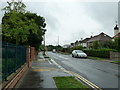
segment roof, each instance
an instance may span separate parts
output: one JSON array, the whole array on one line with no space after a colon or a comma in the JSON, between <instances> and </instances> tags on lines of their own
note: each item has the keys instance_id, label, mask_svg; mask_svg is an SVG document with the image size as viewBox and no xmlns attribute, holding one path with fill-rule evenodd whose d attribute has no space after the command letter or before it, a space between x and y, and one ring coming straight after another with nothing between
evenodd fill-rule
<instances>
[{"instance_id":1,"label":"roof","mask_svg":"<svg viewBox=\"0 0 120 90\"><path fill-rule=\"evenodd\" d=\"M116 27L115 25L114 30L118 30L119 28L116 23Z\"/></svg>"},{"instance_id":2,"label":"roof","mask_svg":"<svg viewBox=\"0 0 120 90\"><path fill-rule=\"evenodd\" d=\"M93 37L89 40L87 42L100 41L105 41L113 39L112 38L106 34L102 32L101 34L100 32L100 34Z\"/></svg>"},{"instance_id":3,"label":"roof","mask_svg":"<svg viewBox=\"0 0 120 90\"><path fill-rule=\"evenodd\" d=\"M80 41L76 40L75 44L78 44L79 42Z\"/></svg>"},{"instance_id":4,"label":"roof","mask_svg":"<svg viewBox=\"0 0 120 90\"><path fill-rule=\"evenodd\" d=\"M85 39L81 41L81 43L85 43L92 38L85 38Z\"/></svg>"},{"instance_id":5,"label":"roof","mask_svg":"<svg viewBox=\"0 0 120 90\"><path fill-rule=\"evenodd\" d=\"M113 37L114 38L120 38L120 32Z\"/></svg>"}]
</instances>

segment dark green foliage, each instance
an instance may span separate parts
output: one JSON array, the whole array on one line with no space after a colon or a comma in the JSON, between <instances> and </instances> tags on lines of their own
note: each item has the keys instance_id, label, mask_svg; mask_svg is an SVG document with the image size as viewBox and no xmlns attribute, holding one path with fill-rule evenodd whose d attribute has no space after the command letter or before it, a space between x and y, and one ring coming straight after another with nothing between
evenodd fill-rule
<instances>
[{"instance_id":1,"label":"dark green foliage","mask_svg":"<svg viewBox=\"0 0 120 90\"><path fill-rule=\"evenodd\" d=\"M71 49L73 50L83 50L83 46L81 45L77 46L76 46Z\"/></svg>"},{"instance_id":2,"label":"dark green foliage","mask_svg":"<svg viewBox=\"0 0 120 90\"><path fill-rule=\"evenodd\" d=\"M114 42L112 41L106 41L102 43L101 42L99 46L101 47L99 48L105 48L114 49Z\"/></svg>"},{"instance_id":3,"label":"dark green foliage","mask_svg":"<svg viewBox=\"0 0 120 90\"><path fill-rule=\"evenodd\" d=\"M55 48L57 51L61 51L62 49L63 48L59 45L57 46L55 46Z\"/></svg>"},{"instance_id":4,"label":"dark green foliage","mask_svg":"<svg viewBox=\"0 0 120 90\"><path fill-rule=\"evenodd\" d=\"M40 45L38 51L44 51L44 45Z\"/></svg>"},{"instance_id":5,"label":"dark green foliage","mask_svg":"<svg viewBox=\"0 0 120 90\"><path fill-rule=\"evenodd\" d=\"M88 50L84 50L85 53L89 56L98 57L105 58L109 58L110 56L110 51L115 51L117 50L107 49L92 49Z\"/></svg>"},{"instance_id":6,"label":"dark green foliage","mask_svg":"<svg viewBox=\"0 0 120 90\"><path fill-rule=\"evenodd\" d=\"M48 51L53 51L51 50L56 49L56 51L60 52L58 51L62 51L63 48L61 48L63 47L59 45L57 46L50 45L46 46Z\"/></svg>"},{"instance_id":7,"label":"dark green foliage","mask_svg":"<svg viewBox=\"0 0 120 90\"><path fill-rule=\"evenodd\" d=\"M25 13L25 11L26 5L20 1L16 2L17 1L10 1L12 2L7 2L8 6L7 6L4 8L2 9L5 10L6 14L7 13L13 12L12 11Z\"/></svg>"},{"instance_id":8,"label":"dark green foliage","mask_svg":"<svg viewBox=\"0 0 120 90\"><path fill-rule=\"evenodd\" d=\"M120 53L120 38L115 38L114 45L115 49L119 51Z\"/></svg>"},{"instance_id":9,"label":"dark green foliage","mask_svg":"<svg viewBox=\"0 0 120 90\"><path fill-rule=\"evenodd\" d=\"M12 2L6 2L8 3L8 7L7 5L3 10L5 10L5 13L2 19L2 33L3 39L1 39L5 42L8 42L17 44L22 45L29 45L34 47L38 50L40 45L43 40L42 36L44 35L46 30L44 29L46 25L45 23L45 19L43 17L36 15L38 14L27 12L26 14L25 8L26 6L20 1L16 2L14 1Z\"/></svg>"},{"instance_id":10,"label":"dark green foliage","mask_svg":"<svg viewBox=\"0 0 120 90\"><path fill-rule=\"evenodd\" d=\"M49 46L46 46L48 51L53 51L51 50L55 49L55 46L51 45L47 45Z\"/></svg>"},{"instance_id":11,"label":"dark green foliage","mask_svg":"<svg viewBox=\"0 0 120 90\"><path fill-rule=\"evenodd\" d=\"M101 46L100 45L98 41L94 41L93 44L93 46L91 46L95 49L97 49Z\"/></svg>"},{"instance_id":12,"label":"dark green foliage","mask_svg":"<svg viewBox=\"0 0 120 90\"><path fill-rule=\"evenodd\" d=\"M43 37L42 37L45 33L46 30L44 29L46 25L45 23L45 19L43 17L39 16L38 16L34 13L26 13L25 16L30 20L34 20L38 27L37 32L38 33L32 33L32 29L28 30L30 31L29 37L28 35L28 40L27 44L29 44L31 46L36 47L37 51L39 49L39 45L40 47L42 40L43 42Z\"/></svg>"},{"instance_id":13,"label":"dark green foliage","mask_svg":"<svg viewBox=\"0 0 120 90\"><path fill-rule=\"evenodd\" d=\"M71 53L73 49L71 48L64 48L63 47L62 52Z\"/></svg>"}]
</instances>

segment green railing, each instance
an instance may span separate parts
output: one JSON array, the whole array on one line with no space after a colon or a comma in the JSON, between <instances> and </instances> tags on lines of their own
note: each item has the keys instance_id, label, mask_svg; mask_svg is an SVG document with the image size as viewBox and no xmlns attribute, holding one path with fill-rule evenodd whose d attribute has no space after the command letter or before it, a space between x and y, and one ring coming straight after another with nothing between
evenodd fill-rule
<instances>
[{"instance_id":1,"label":"green railing","mask_svg":"<svg viewBox=\"0 0 120 90\"><path fill-rule=\"evenodd\" d=\"M22 66L26 61L26 47L24 47L22 46L9 43L2 42L2 43L0 43L1 44L2 44L2 80L3 82L6 78L7 79L8 76L14 72L16 72L16 70Z\"/></svg>"}]
</instances>

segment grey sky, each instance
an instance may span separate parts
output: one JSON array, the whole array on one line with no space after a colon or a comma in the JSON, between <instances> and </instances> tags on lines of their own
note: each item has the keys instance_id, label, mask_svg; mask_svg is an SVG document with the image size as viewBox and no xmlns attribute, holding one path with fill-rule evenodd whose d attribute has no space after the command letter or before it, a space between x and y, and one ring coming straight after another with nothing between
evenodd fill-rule
<instances>
[{"instance_id":1,"label":"grey sky","mask_svg":"<svg viewBox=\"0 0 120 90\"><path fill-rule=\"evenodd\" d=\"M76 1L68 2L70 1L62 2L34 2L29 0L29 2L25 2L26 6L27 6L27 10L42 16L45 18L47 24L46 29L47 29L46 36L46 44L49 45L47 44L57 45L58 43L58 35L59 37L60 45L69 44L76 41L76 40L80 40L82 38L90 37L91 35L95 35L100 33L103 32L111 36L115 35L114 34L113 29L115 25L115 21L118 20L118 3L116 2L79 2L75 0Z\"/></svg>"}]
</instances>

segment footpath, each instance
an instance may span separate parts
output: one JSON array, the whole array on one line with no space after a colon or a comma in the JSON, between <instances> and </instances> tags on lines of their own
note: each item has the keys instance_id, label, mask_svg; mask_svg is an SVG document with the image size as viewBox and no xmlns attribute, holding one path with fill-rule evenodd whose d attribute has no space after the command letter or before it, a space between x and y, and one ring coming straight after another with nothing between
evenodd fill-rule
<instances>
[{"instance_id":1,"label":"footpath","mask_svg":"<svg viewBox=\"0 0 120 90\"><path fill-rule=\"evenodd\" d=\"M62 76L70 76L70 75L64 72L60 69L48 59L46 58L45 60L42 55L43 54L38 54L38 59L34 61L32 61L32 62L29 69L28 69L19 81L15 87L16 88L27 88L25 89L30 88L35 88L33 89L37 88L35 89L42 88L56 88L55 81L54 83L53 77Z\"/></svg>"}]
</instances>

